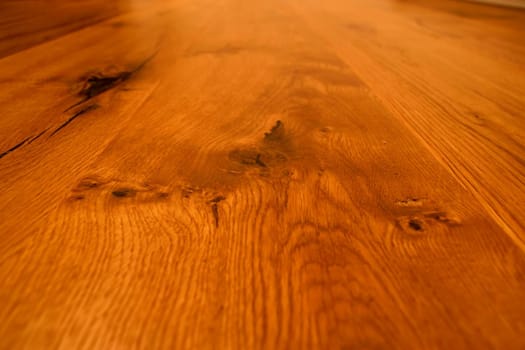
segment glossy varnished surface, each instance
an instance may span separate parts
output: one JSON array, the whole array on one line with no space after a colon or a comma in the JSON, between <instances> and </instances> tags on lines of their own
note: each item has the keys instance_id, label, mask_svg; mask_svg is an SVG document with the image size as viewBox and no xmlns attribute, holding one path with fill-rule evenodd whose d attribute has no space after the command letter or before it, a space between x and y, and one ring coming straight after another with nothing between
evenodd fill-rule
<instances>
[{"instance_id":1,"label":"glossy varnished surface","mask_svg":"<svg viewBox=\"0 0 525 350\"><path fill-rule=\"evenodd\" d=\"M525 348L525 296L525 95L525 13L518 10L452 1L266 0L79 1L69 2L2 1L0 32L0 349L85 349L99 348L268 349L321 348L332 349ZM41 14L46 5L53 16Z\"/></svg>"}]
</instances>

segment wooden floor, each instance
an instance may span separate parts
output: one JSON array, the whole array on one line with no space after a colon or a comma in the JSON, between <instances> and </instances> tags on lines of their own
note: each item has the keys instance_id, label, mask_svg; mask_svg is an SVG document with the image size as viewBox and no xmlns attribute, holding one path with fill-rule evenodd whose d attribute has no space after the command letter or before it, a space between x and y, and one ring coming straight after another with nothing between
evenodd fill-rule
<instances>
[{"instance_id":1,"label":"wooden floor","mask_svg":"<svg viewBox=\"0 0 525 350\"><path fill-rule=\"evenodd\" d=\"M0 10L0 349L525 349L525 11L458 1L334 0L111 0L2 0Z\"/></svg>"}]
</instances>

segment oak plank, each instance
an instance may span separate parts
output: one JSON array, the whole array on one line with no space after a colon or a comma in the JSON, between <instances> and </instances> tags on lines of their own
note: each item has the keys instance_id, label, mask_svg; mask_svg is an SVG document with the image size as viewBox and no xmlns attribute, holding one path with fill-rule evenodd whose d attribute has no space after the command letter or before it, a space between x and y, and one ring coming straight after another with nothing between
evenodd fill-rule
<instances>
[{"instance_id":1,"label":"oak plank","mask_svg":"<svg viewBox=\"0 0 525 350\"><path fill-rule=\"evenodd\" d=\"M476 10L490 11L483 6L442 1L438 7L462 8L462 12L472 14L473 20L468 24L469 32L463 31L467 24L461 22L456 26L450 26L456 15L447 12L439 13L440 21L431 25L433 35L418 30L420 21L413 19L423 13L419 5L399 6L398 11L388 11L381 1L374 2L375 6L365 6L334 1L324 8L324 17L313 19L310 15L319 4L309 2L313 9L303 11L310 23L323 32L326 39L332 42L343 59L356 70L390 111L410 127L413 132L465 187L469 188L490 214L521 249L525 249L525 218L520 204L525 198L525 173L523 151L523 120L525 81L522 41L515 41L512 47L502 48L501 43L520 36L525 17L523 12L500 8L489 12L499 16L496 22L489 23L476 17ZM375 17L381 26L372 23L372 35L364 36L358 25L343 27L350 17L357 6L362 19ZM454 37L443 34L441 28L456 28ZM462 28L463 37L457 34L458 28ZM435 20L425 21L426 27ZM434 11L432 16L438 18Z\"/></svg>"}]
</instances>

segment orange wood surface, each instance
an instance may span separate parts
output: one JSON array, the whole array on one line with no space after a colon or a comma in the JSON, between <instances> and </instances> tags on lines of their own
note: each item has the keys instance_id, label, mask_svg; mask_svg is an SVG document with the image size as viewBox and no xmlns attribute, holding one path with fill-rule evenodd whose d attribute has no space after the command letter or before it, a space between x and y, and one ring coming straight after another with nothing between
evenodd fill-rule
<instances>
[{"instance_id":1,"label":"orange wood surface","mask_svg":"<svg viewBox=\"0 0 525 350\"><path fill-rule=\"evenodd\" d=\"M458 1L334 0L220 0L22 1L6 0L0 6L0 349L525 349L525 137L525 11Z\"/></svg>"}]
</instances>

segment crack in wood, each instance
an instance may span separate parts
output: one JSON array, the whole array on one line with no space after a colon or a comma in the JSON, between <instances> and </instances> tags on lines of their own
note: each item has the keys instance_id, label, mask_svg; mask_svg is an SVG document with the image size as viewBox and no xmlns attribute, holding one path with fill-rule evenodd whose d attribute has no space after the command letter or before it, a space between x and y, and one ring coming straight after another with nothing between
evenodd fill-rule
<instances>
[{"instance_id":1,"label":"crack in wood","mask_svg":"<svg viewBox=\"0 0 525 350\"><path fill-rule=\"evenodd\" d=\"M4 152L0 154L0 159L7 155L8 154L16 150L21 147L28 142L31 138L31 136L26 138L25 139L9 149Z\"/></svg>"},{"instance_id":2,"label":"crack in wood","mask_svg":"<svg viewBox=\"0 0 525 350\"><path fill-rule=\"evenodd\" d=\"M48 129L47 127L46 129L45 129L35 136L30 136L26 138L25 139L9 149L0 154L0 159L12 152L25 145L29 145L30 144L42 136Z\"/></svg>"},{"instance_id":3,"label":"crack in wood","mask_svg":"<svg viewBox=\"0 0 525 350\"><path fill-rule=\"evenodd\" d=\"M34 137L30 139L27 143L28 145L30 144L42 136L49 128L46 128Z\"/></svg>"},{"instance_id":4,"label":"crack in wood","mask_svg":"<svg viewBox=\"0 0 525 350\"><path fill-rule=\"evenodd\" d=\"M211 206L212 212L215 221L215 225L218 229L219 225L219 218L218 203L226 199L224 196L218 196L209 201L209 203L213 204Z\"/></svg>"},{"instance_id":5,"label":"crack in wood","mask_svg":"<svg viewBox=\"0 0 525 350\"><path fill-rule=\"evenodd\" d=\"M95 109L99 107L98 105L94 104L86 107L80 110L72 116L61 125L55 130L53 131L49 137L53 136L69 124L78 117Z\"/></svg>"}]
</instances>

